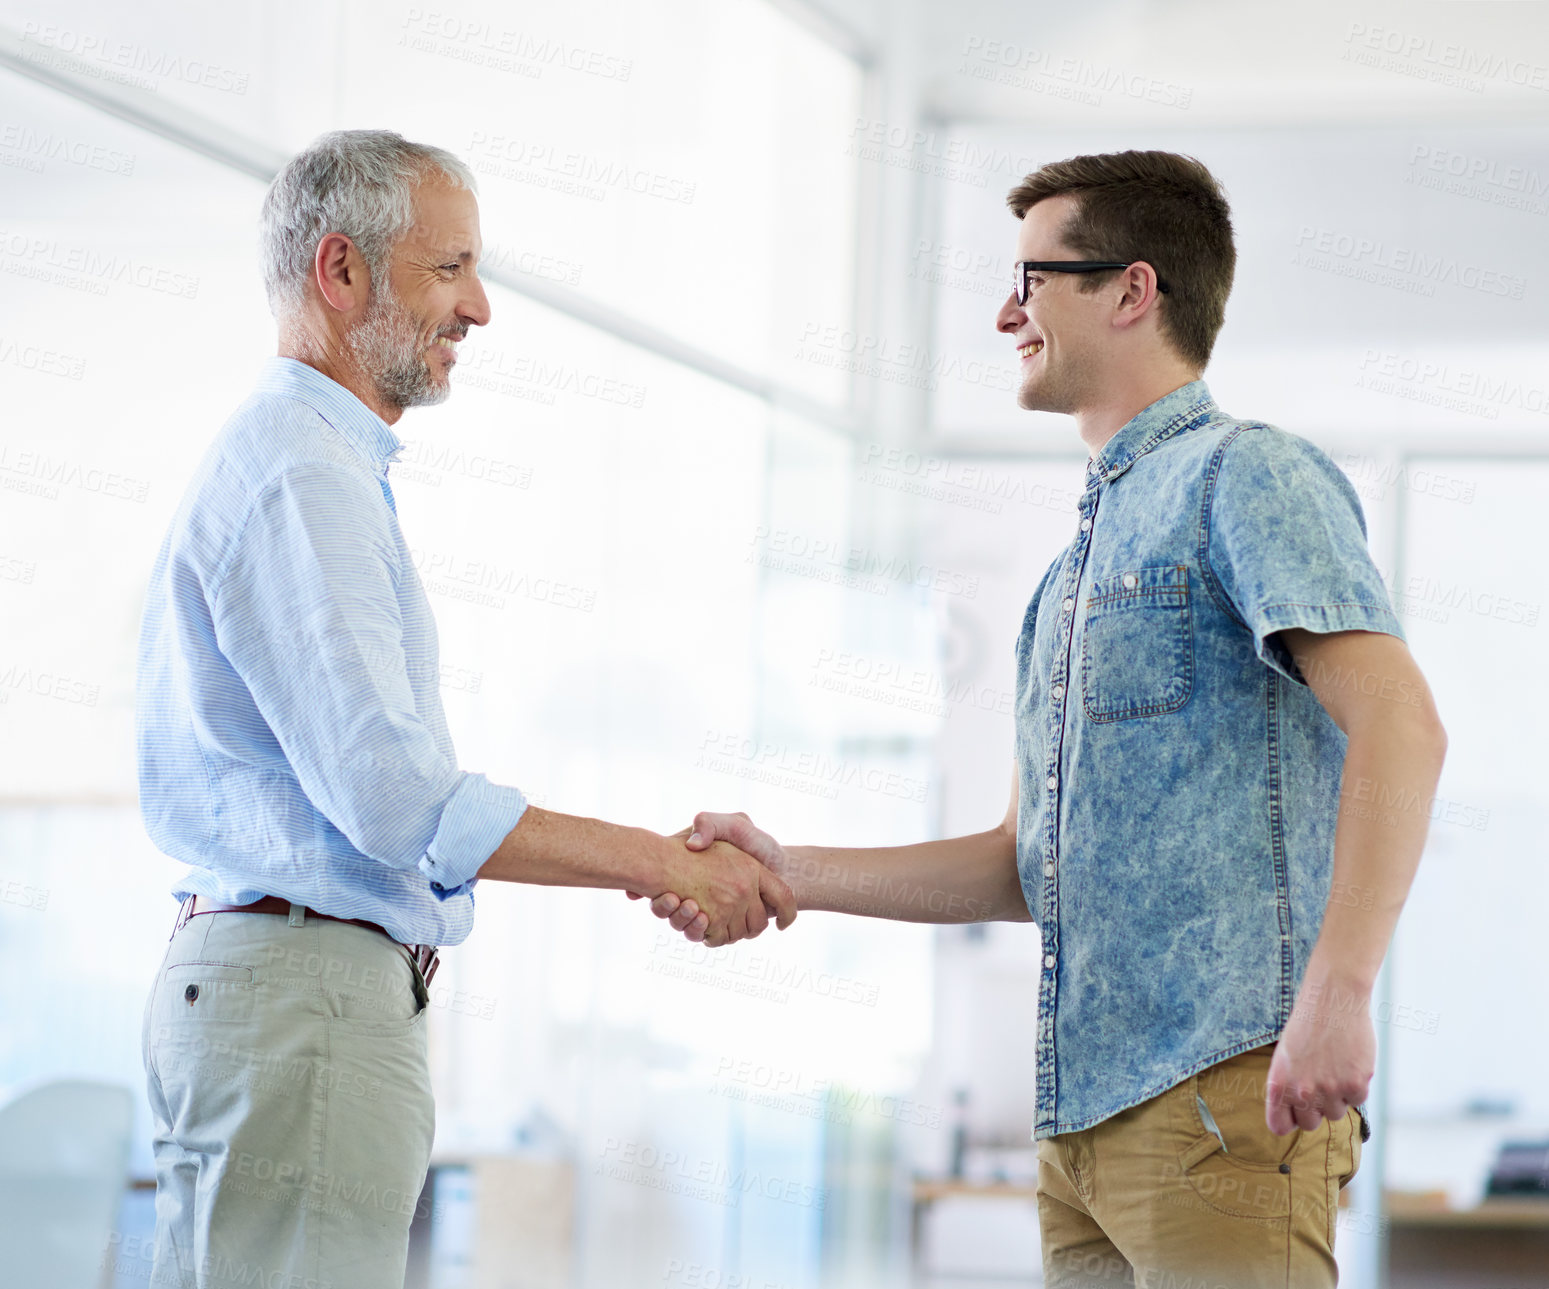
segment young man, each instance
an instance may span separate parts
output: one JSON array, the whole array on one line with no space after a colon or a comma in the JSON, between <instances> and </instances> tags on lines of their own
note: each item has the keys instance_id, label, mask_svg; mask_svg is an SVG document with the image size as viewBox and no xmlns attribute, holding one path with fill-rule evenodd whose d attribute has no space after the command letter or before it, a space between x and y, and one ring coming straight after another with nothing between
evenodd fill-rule
<instances>
[{"instance_id":1,"label":"young man","mask_svg":"<svg viewBox=\"0 0 1549 1289\"><path fill-rule=\"evenodd\" d=\"M1045 1283L1051 1286L1190 1284L1308 1289L1337 1282L1332 1252L1338 1190L1357 1170L1376 1045L1367 1004L1417 864L1446 744L1442 727L1368 553L1357 494L1326 456L1304 439L1221 412L1201 380L1232 284L1235 256L1228 205L1212 175L1196 160L1157 151L1070 158L1030 174L1008 197L1019 224L1015 288L996 321L1018 353L1020 407L1070 414L1090 457L1071 539L1034 590L1017 644L1016 751L1010 807L1000 825L977 835L890 849L783 848L740 815L700 814L690 846L728 839L787 876L801 906L912 920L1033 919L1042 930L1035 1096ZM695 904L664 895L652 907L692 937L704 926ZM936 915L904 900L922 886L959 896ZM1371 800L1409 803L1394 812L1369 808Z\"/></svg>"},{"instance_id":2,"label":"young man","mask_svg":"<svg viewBox=\"0 0 1549 1289\"><path fill-rule=\"evenodd\" d=\"M172 891L183 903L145 1010L143 1051L156 1130L157 1226L153 1284L188 1289L280 1283L300 1289L403 1289L409 1226L426 1173L435 1122L423 1019L438 946L459 944L471 931L477 880L599 887L650 895L691 888L711 906L711 944L760 934L773 907L783 927L795 916L793 896L776 875L728 845L705 857L675 838L531 807L520 791L458 768L440 699L435 621L397 518L387 471L402 445L391 429L406 409L446 399L459 341L491 315L476 269L482 245L472 175L455 156L381 131L327 134L289 162L270 188L263 207L265 281L279 329L278 355L209 449L174 518L149 583L141 643L137 708L141 807L151 839L190 868Z\"/></svg>"}]
</instances>

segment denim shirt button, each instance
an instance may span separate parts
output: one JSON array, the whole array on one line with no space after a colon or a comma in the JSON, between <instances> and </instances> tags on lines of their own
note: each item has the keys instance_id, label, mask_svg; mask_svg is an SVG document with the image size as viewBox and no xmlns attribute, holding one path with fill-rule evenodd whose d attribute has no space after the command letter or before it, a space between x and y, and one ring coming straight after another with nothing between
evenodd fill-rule
<instances>
[{"instance_id":1,"label":"denim shirt button","mask_svg":"<svg viewBox=\"0 0 1549 1289\"><path fill-rule=\"evenodd\" d=\"M1062 698L1064 693L1064 684L1057 683L1051 686L1050 693L1052 698L1057 699Z\"/></svg>"},{"instance_id":2,"label":"denim shirt button","mask_svg":"<svg viewBox=\"0 0 1549 1289\"><path fill-rule=\"evenodd\" d=\"M1044 960L1044 966L1047 968L1053 968L1055 964L1055 956L1052 954L1046 954Z\"/></svg>"},{"instance_id":3,"label":"denim shirt button","mask_svg":"<svg viewBox=\"0 0 1549 1289\"><path fill-rule=\"evenodd\" d=\"M1051 876L1054 874L1055 866L1052 861L1047 861L1044 866L1044 870L1045 876Z\"/></svg>"},{"instance_id":4,"label":"denim shirt button","mask_svg":"<svg viewBox=\"0 0 1549 1289\"><path fill-rule=\"evenodd\" d=\"M1083 518L1080 524L1080 530L1083 532L1089 532L1092 526L1092 522L1090 518Z\"/></svg>"},{"instance_id":5,"label":"denim shirt button","mask_svg":"<svg viewBox=\"0 0 1549 1289\"><path fill-rule=\"evenodd\" d=\"M1069 612L1074 608L1075 602L1073 598L1068 597L1063 600L1062 607L1065 612Z\"/></svg>"},{"instance_id":6,"label":"denim shirt button","mask_svg":"<svg viewBox=\"0 0 1549 1289\"><path fill-rule=\"evenodd\" d=\"M1058 780L1056 775L1050 775L1046 780L1046 786L1051 790L1055 790L1058 785Z\"/></svg>"},{"instance_id":7,"label":"denim shirt button","mask_svg":"<svg viewBox=\"0 0 1549 1289\"><path fill-rule=\"evenodd\" d=\"M1136 575L1132 573L1123 574L1122 581L1122 585L1127 589L1134 589L1138 584L1138 579Z\"/></svg>"}]
</instances>

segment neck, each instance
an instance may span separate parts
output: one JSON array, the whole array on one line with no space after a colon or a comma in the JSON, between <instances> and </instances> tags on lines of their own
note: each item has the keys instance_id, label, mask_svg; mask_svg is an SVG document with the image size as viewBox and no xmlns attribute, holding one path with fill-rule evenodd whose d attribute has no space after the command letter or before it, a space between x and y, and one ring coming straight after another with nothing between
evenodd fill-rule
<instances>
[{"instance_id":1,"label":"neck","mask_svg":"<svg viewBox=\"0 0 1549 1289\"><path fill-rule=\"evenodd\" d=\"M402 417L402 409L383 402L373 382L352 358L339 337L334 335L319 336L307 328L294 327L281 329L276 356L292 358L310 366L352 393L369 409L391 427Z\"/></svg>"},{"instance_id":2,"label":"neck","mask_svg":"<svg viewBox=\"0 0 1549 1289\"><path fill-rule=\"evenodd\" d=\"M1200 373L1179 365L1169 364L1166 368L1134 373L1130 377L1101 382L1103 393L1074 414L1079 435L1092 457L1096 456L1112 437L1135 416L1157 400L1200 377Z\"/></svg>"}]
</instances>

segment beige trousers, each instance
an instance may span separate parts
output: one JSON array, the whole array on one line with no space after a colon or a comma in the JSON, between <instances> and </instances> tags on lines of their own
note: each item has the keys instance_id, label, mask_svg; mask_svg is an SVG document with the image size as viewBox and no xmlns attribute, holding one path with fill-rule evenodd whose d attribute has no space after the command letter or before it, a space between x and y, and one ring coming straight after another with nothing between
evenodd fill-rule
<instances>
[{"instance_id":1,"label":"beige trousers","mask_svg":"<svg viewBox=\"0 0 1549 1289\"><path fill-rule=\"evenodd\" d=\"M409 953L378 931L313 917L293 916L226 912L193 916L172 937L144 1010L143 1053L155 1130L156 1242L151 1284L159 1289L212 1289L258 1285L300 1289L403 1289L409 1226L421 1197L435 1126L424 1029L428 991Z\"/></svg>"},{"instance_id":2,"label":"beige trousers","mask_svg":"<svg viewBox=\"0 0 1549 1289\"><path fill-rule=\"evenodd\" d=\"M1265 1123L1265 1080L1275 1046L1271 1043L1216 1064L1141 1104L1085 1130L1048 1137L1038 1143L1038 1205L1047 1289L1089 1289L1093 1286L1133 1286L1143 1289L1326 1289L1338 1283L1333 1251L1339 1191L1356 1172L1361 1157L1359 1114L1353 1107L1337 1122L1276 1137Z\"/></svg>"}]
</instances>

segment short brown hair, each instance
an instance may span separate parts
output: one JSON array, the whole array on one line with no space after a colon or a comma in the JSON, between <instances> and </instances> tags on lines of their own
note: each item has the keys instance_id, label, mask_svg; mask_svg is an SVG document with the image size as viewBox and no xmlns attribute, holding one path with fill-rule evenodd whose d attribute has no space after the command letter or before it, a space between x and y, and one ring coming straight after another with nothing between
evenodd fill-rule
<instances>
[{"instance_id":1,"label":"short brown hair","mask_svg":"<svg viewBox=\"0 0 1549 1289\"><path fill-rule=\"evenodd\" d=\"M1117 261L1146 260L1170 289L1161 300L1160 327L1185 359L1204 369L1222 324L1235 270L1235 250L1228 202L1215 178L1199 160L1165 151L1133 151L1077 156L1043 166L1011 190L1006 201L1019 220L1039 201L1062 194L1074 194L1079 205L1062 230L1070 247L1083 258ZM1080 290L1093 290L1112 277L1109 271L1082 275Z\"/></svg>"}]
</instances>

